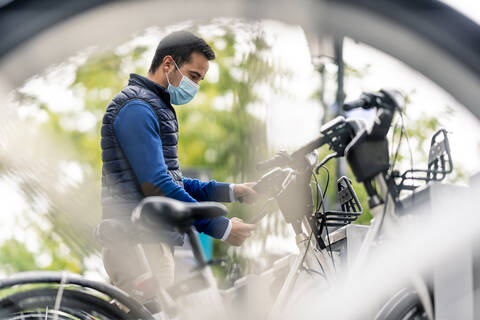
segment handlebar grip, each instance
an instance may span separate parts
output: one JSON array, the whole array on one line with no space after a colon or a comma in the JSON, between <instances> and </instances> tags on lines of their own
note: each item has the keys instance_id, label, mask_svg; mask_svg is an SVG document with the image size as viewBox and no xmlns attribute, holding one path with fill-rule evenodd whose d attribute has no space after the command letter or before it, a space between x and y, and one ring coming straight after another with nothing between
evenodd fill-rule
<instances>
[{"instance_id":1,"label":"handlebar grip","mask_svg":"<svg viewBox=\"0 0 480 320\"><path fill-rule=\"evenodd\" d=\"M356 99L358 100L352 100L354 101L347 102L343 105L343 109L346 111L350 111L357 108L362 108L365 104L365 100L361 99Z\"/></svg>"},{"instance_id":2,"label":"handlebar grip","mask_svg":"<svg viewBox=\"0 0 480 320\"><path fill-rule=\"evenodd\" d=\"M274 164L274 159L270 159L268 160L262 161L256 164L256 170L259 171L265 171L272 167Z\"/></svg>"},{"instance_id":3,"label":"handlebar grip","mask_svg":"<svg viewBox=\"0 0 480 320\"><path fill-rule=\"evenodd\" d=\"M285 151L279 151L273 158L263 161L260 162L256 164L256 170L259 171L265 171L274 167L282 166L287 165L289 160L289 156L287 152Z\"/></svg>"},{"instance_id":4,"label":"handlebar grip","mask_svg":"<svg viewBox=\"0 0 480 320\"><path fill-rule=\"evenodd\" d=\"M362 93L362 94L359 99L354 100L344 103L343 107L344 111L350 111L357 108L362 108L367 109L373 107L372 102L374 102L375 94L369 93Z\"/></svg>"}]
</instances>

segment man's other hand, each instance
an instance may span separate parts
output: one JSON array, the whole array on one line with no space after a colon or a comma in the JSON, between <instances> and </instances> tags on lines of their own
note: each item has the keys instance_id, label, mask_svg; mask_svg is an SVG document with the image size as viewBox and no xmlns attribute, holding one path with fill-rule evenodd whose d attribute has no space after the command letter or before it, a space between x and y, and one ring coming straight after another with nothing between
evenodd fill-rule
<instances>
[{"instance_id":1,"label":"man's other hand","mask_svg":"<svg viewBox=\"0 0 480 320\"><path fill-rule=\"evenodd\" d=\"M234 193L235 199L236 199L241 202L248 203L253 203L257 200L258 196L257 192L253 189L253 186L257 183L253 182L249 182L251 183L235 184L234 187Z\"/></svg>"},{"instance_id":2,"label":"man's other hand","mask_svg":"<svg viewBox=\"0 0 480 320\"><path fill-rule=\"evenodd\" d=\"M250 236L252 231L256 230L256 225L244 223L242 219L235 217L230 219L232 223L232 228L230 233L225 242L233 246L239 246Z\"/></svg>"}]
</instances>

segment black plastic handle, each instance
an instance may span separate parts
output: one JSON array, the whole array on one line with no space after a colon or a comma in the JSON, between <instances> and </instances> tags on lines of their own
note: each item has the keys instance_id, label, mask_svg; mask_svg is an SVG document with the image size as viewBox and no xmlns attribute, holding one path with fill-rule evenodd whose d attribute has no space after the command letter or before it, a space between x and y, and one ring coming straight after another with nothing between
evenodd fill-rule
<instances>
[{"instance_id":1,"label":"black plastic handle","mask_svg":"<svg viewBox=\"0 0 480 320\"><path fill-rule=\"evenodd\" d=\"M227 215L227 208L223 204L215 202L201 202L197 203L189 203L185 205L190 209L191 217L196 220L201 219L209 219Z\"/></svg>"},{"instance_id":2,"label":"black plastic handle","mask_svg":"<svg viewBox=\"0 0 480 320\"><path fill-rule=\"evenodd\" d=\"M363 108L367 109L373 107L373 103L376 96L375 94L369 93L362 93L362 94L359 99L354 100L344 103L343 108L346 111L350 111L357 108Z\"/></svg>"}]
</instances>

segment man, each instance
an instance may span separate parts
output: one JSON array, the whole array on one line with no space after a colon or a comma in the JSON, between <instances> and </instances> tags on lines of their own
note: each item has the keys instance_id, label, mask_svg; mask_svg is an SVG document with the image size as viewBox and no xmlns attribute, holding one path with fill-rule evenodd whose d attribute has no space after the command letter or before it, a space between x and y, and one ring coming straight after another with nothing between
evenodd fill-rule
<instances>
[{"instance_id":1,"label":"man","mask_svg":"<svg viewBox=\"0 0 480 320\"><path fill-rule=\"evenodd\" d=\"M214 52L204 40L187 31L179 31L169 35L160 41L151 64L147 78L131 73L128 85L120 93L116 95L108 106L102 122L101 141L103 167L102 172L102 194L103 218L123 221L129 229L134 229L129 223L129 216L141 199L147 196L164 196L187 202L204 201L216 201L229 202L239 198L248 203L255 201L256 192L251 188L252 184L236 184L220 183L215 181L205 182L183 177L180 169L177 151L178 141L178 124L175 111L171 105L184 105L194 97L209 68L209 61L215 58ZM132 244L119 244L112 247L104 248L102 254L106 270L114 284L143 302L149 299L136 290L136 283L141 272ZM183 244L183 236L171 230L159 230L163 235L163 242L143 243L143 248L155 274L162 284L166 286L173 282L173 263L172 246ZM200 220L195 223L197 230L235 246L241 245L254 229L254 225L244 223L240 218L220 218Z\"/></svg>"}]
</instances>

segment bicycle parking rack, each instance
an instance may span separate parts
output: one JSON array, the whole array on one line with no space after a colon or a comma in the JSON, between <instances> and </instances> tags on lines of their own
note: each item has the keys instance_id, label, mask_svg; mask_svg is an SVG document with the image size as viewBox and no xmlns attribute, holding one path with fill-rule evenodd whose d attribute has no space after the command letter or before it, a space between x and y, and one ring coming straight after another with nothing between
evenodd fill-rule
<instances>
[{"instance_id":1,"label":"bicycle parking rack","mask_svg":"<svg viewBox=\"0 0 480 320\"><path fill-rule=\"evenodd\" d=\"M433 280L435 315L437 319L463 319L468 320L479 319L480 313L480 306L478 296L478 291L480 287L480 271L479 238L475 237L463 242L461 246L456 245L455 250L451 250L447 260L434 265L433 272ZM480 172L469 178L469 187L457 185L433 183L429 189L431 207L429 212L434 220L445 216L445 212L451 212L453 217L458 212L467 212L472 215L472 220L478 213L477 206L471 200L478 196L480 189ZM455 228L456 235L448 235L454 237L461 236L464 232L461 228Z\"/></svg>"},{"instance_id":2,"label":"bicycle parking rack","mask_svg":"<svg viewBox=\"0 0 480 320\"><path fill-rule=\"evenodd\" d=\"M350 224L332 232L326 240L326 244L329 250L335 253L336 260L335 263L338 268L343 269L349 268L355 259L359 251L361 245L367 233L369 226L354 224Z\"/></svg>"}]
</instances>

